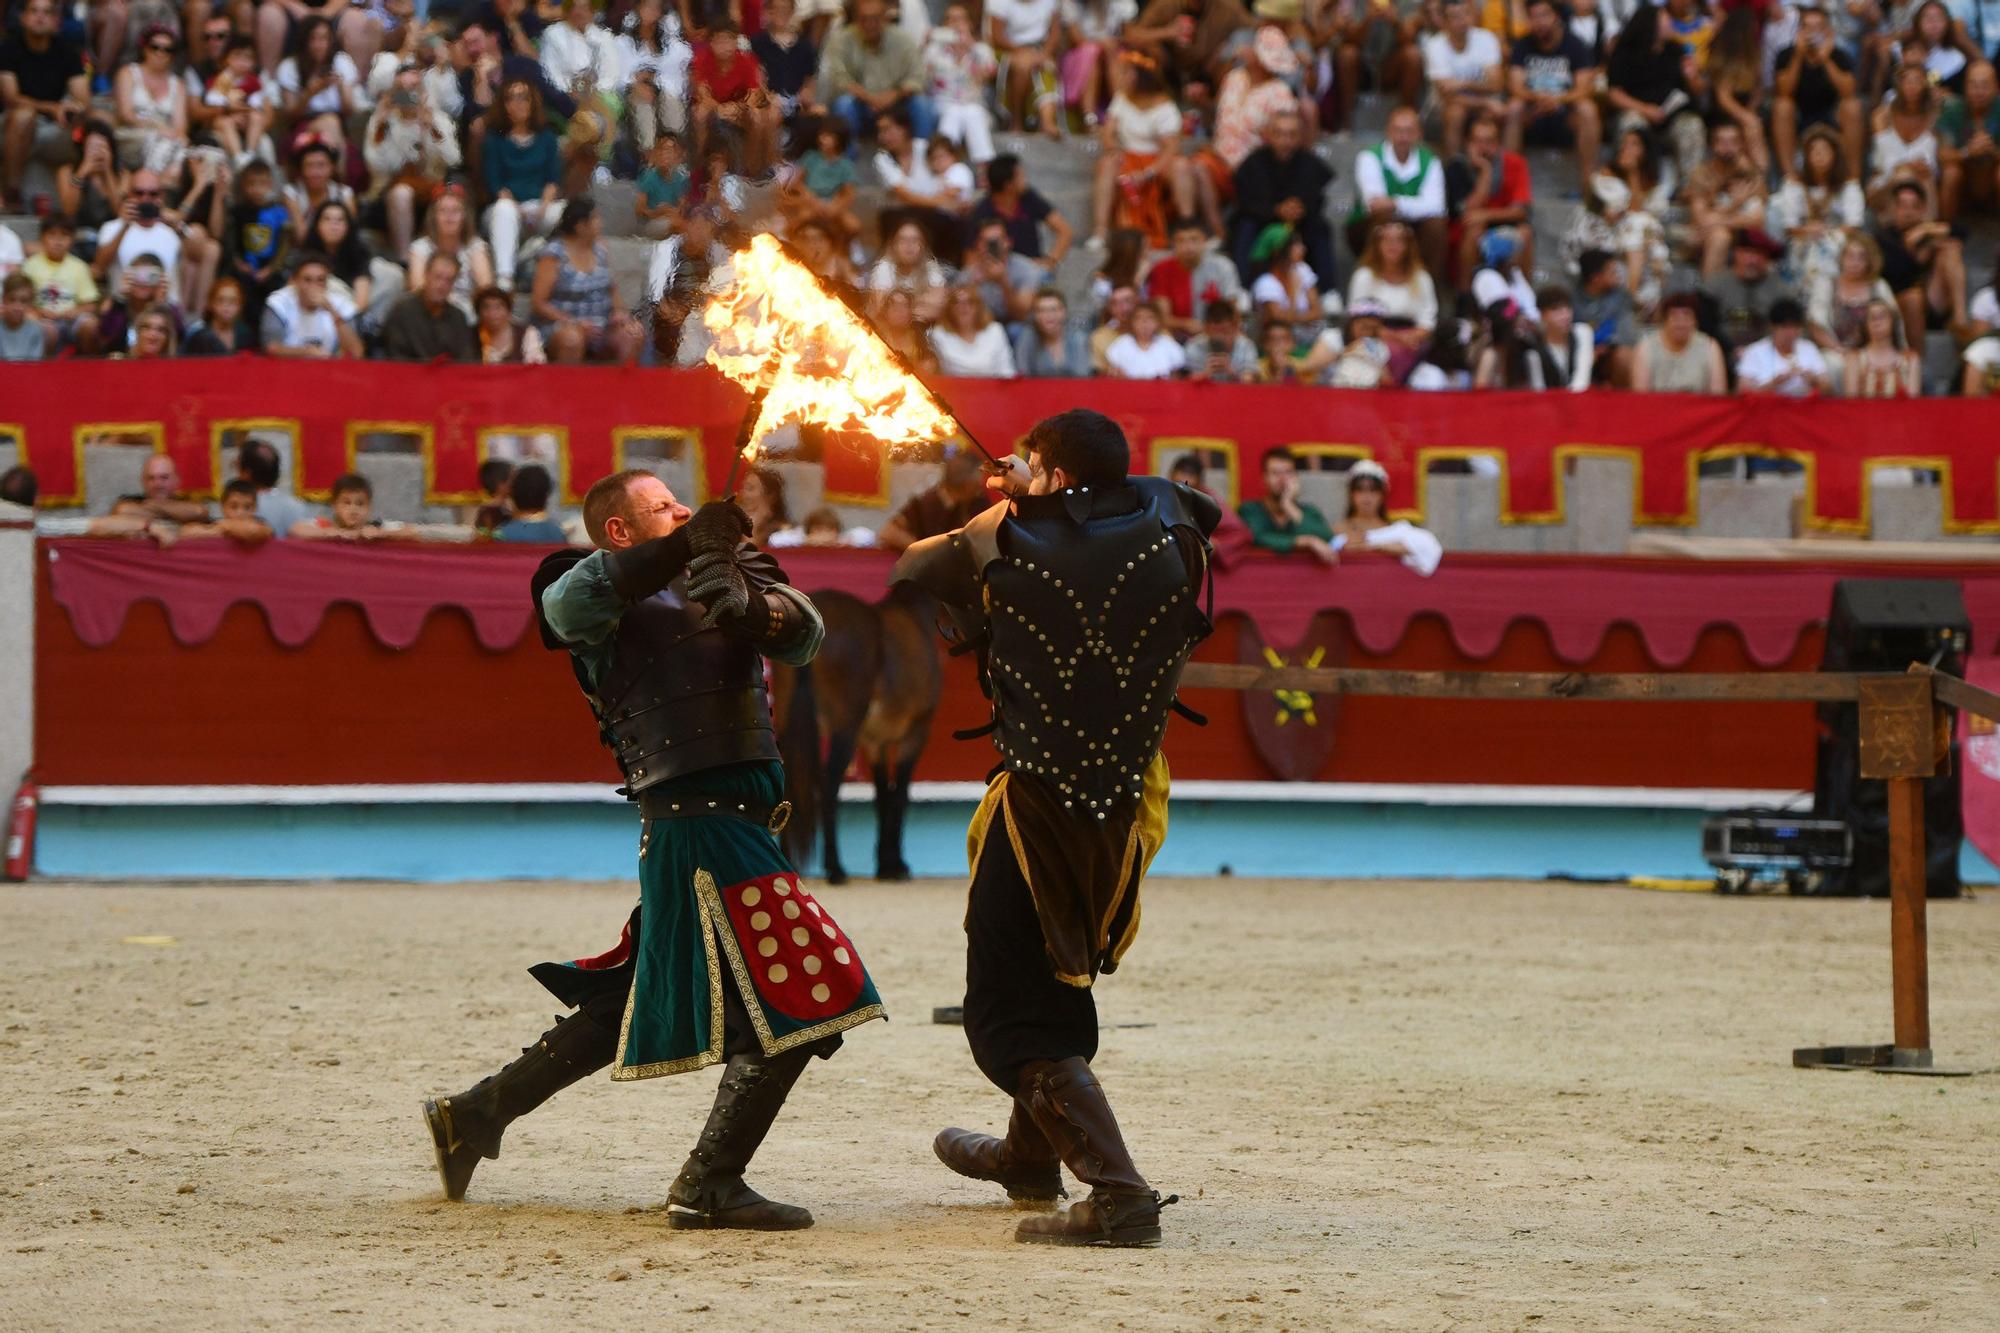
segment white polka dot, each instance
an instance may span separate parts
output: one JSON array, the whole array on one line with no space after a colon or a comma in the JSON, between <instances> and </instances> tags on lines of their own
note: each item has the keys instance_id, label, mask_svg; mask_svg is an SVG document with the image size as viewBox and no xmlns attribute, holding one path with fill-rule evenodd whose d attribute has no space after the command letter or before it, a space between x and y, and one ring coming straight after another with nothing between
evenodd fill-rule
<instances>
[{"instance_id":1,"label":"white polka dot","mask_svg":"<svg viewBox=\"0 0 2000 1333\"><path fill-rule=\"evenodd\" d=\"M830 923L825 923L822 928L827 938L832 939L838 939L838 934L834 926Z\"/></svg>"},{"instance_id":2,"label":"white polka dot","mask_svg":"<svg viewBox=\"0 0 2000 1333\"><path fill-rule=\"evenodd\" d=\"M798 904L793 901L787 901L782 904L783 915L788 919L797 919L801 914Z\"/></svg>"},{"instance_id":3,"label":"white polka dot","mask_svg":"<svg viewBox=\"0 0 2000 1333\"><path fill-rule=\"evenodd\" d=\"M845 947L838 947L833 950L833 956L836 962L844 966L848 964L851 960L851 956Z\"/></svg>"},{"instance_id":4,"label":"white polka dot","mask_svg":"<svg viewBox=\"0 0 2000 1333\"><path fill-rule=\"evenodd\" d=\"M774 938L766 937L759 941L757 947L760 955L768 958L775 954L779 945Z\"/></svg>"},{"instance_id":5,"label":"white polka dot","mask_svg":"<svg viewBox=\"0 0 2000 1333\"><path fill-rule=\"evenodd\" d=\"M811 937L808 931L802 927L793 929L791 938L796 946L803 947L809 943Z\"/></svg>"},{"instance_id":6,"label":"white polka dot","mask_svg":"<svg viewBox=\"0 0 2000 1333\"><path fill-rule=\"evenodd\" d=\"M782 964L774 964L767 970L767 977L772 984L781 984L786 981L789 975L788 969Z\"/></svg>"},{"instance_id":7,"label":"white polka dot","mask_svg":"<svg viewBox=\"0 0 2000 1333\"><path fill-rule=\"evenodd\" d=\"M761 932L770 928L771 918L767 912L757 911L748 919L753 930Z\"/></svg>"},{"instance_id":8,"label":"white polka dot","mask_svg":"<svg viewBox=\"0 0 2000 1333\"><path fill-rule=\"evenodd\" d=\"M830 989L826 984L822 983L814 986L811 991L811 997L816 1003L826 1003L830 997Z\"/></svg>"},{"instance_id":9,"label":"white polka dot","mask_svg":"<svg viewBox=\"0 0 2000 1333\"><path fill-rule=\"evenodd\" d=\"M755 907L761 900L761 892L756 886L750 886L743 890L741 901L745 907Z\"/></svg>"},{"instance_id":10,"label":"white polka dot","mask_svg":"<svg viewBox=\"0 0 2000 1333\"><path fill-rule=\"evenodd\" d=\"M774 883L773 887L775 892L781 897L789 896L792 887L782 880Z\"/></svg>"},{"instance_id":11,"label":"white polka dot","mask_svg":"<svg viewBox=\"0 0 2000 1333\"><path fill-rule=\"evenodd\" d=\"M822 915L822 910L816 902L809 902L807 905L809 909L816 916Z\"/></svg>"},{"instance_id":12,"label":"white polka dot","mask_svg":"<svg viewBox=\"0 0 2000 1333\"><path fill-rule=\"evenodd\" d=\"M815 955L808 955L803 959L802 966L807 975L818 975L823 966L821 959Z\"/></svg>"}]
</instances>

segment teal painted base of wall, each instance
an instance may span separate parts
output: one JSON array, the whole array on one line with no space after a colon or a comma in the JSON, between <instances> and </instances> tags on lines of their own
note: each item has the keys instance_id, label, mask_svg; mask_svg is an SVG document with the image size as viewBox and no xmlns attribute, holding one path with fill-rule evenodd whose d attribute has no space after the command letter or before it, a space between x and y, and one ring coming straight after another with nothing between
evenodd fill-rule
<instances>
[{"instance_id":1,"label":"teal painted base of wall","mask_svg":"<svg viewBox=\"0 0 2000 1333\"><path fill-rule=\"evenodd\" d=\"M635 877L637 825L629 806L586 803L403 804L146 806L44 806L37 835L36 870L51 877L105 879L615 880ZM1168 841L1153 868L1154 875L1381 878L1707 877L1699 852L1702 811L1676 809L1476 806L1187 800L1173 803ZM969 803L946 801L912 806L905 857L919 876L963 877ZM863 805L843 809L841 843L850 874L863 878L873 872L873 813ZM2000 883L2000 871L1967 842L1960 860L1968 883Z\"/></svg>"}]
</instances>

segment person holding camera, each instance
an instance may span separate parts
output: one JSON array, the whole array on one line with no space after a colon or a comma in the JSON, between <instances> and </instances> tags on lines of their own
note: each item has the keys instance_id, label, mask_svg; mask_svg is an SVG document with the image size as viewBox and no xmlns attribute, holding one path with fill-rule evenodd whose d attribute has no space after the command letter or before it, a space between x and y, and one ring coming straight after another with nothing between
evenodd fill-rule
<instances>
[{"instance_id":1,"label":"person holding camera","mask_svg":"<svg viewBox=\"0 0 2000 1333\"><path fill-rule=\"evenodd\" d=\"M193 235L179 211L168 208L162 178L154 171L142 169L132 174L118 217L101 228L92 267L93 276L101 287L117 288L124 269L140 255L156 256L166 272L168 296L178 302L186 250L206 244L202 238Z\"/></svg>"},{"instance_id":2,"label":"person holding camera","mask_svg":"<svg viewBox=\"0 0 2000 1333\"><path fill-rule=\"evenodd\" d=\"M419 209L427 206L460 162L460 151L453 123L442 111L432 106L424 88L422 69L412 62L401 66L390 88L381 96L365 131L363 153L374 182L368 203L381 207L393 254L406 255L414 236Z\"/></svg>"},{"instance_id":3,"label":"person holding camera","mask_svg":"<svg viewBox=\"0 0 2000 1333\"><path fill-rule=\"evenodd\" d=\"M1797 156L1802 132L1823 124L1837 130L1847 175L1852 179L1860 174L1865 143L1863 106L1853 59L1836 44L1832 21L1825 9L1814 3L1800 6L1795 44L1779 52L1775 60L1771 128L1777 168L1788 181L1798 175Z\"/></svg>"}]
</instances>

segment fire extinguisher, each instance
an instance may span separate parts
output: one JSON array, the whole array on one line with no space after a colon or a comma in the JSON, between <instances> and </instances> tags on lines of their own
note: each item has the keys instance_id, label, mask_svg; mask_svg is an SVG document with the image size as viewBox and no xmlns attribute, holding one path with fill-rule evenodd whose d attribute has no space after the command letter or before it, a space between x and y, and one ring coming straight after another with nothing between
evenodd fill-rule
<instances>
[{"instance_id":1,"label":"fire extinguisher","mask_svg":"<svg viewBox=\"0 0 2000 1333\"><path fill-rule=\"evenodd\" d=\"M0 866L0 877L10 882L23 882L29 878L32 864L34 838L39 802L39 786L31 773L23 781L13 801L6 842L4 866Z\"/></svg>"}]
</instances>

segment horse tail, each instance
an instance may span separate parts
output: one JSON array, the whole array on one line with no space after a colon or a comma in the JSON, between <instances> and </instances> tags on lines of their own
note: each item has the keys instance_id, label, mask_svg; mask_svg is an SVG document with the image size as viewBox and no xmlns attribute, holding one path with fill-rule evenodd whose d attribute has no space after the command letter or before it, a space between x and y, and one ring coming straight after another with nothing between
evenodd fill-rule
<instances>
[{"instance_id":1,"label":"horse tail","mask_svg":"<svg viewBox=\"0 0 2000 1333\"><path fill-rule=\"evenodd\" d=\"M778 739L785 775L785 799L791 804L790 818L782 836L782 846L795 866L802 866L813 856L818 841L825 767L812 665L795 668L795 684Z\"/></svg>"}]
</instances>

